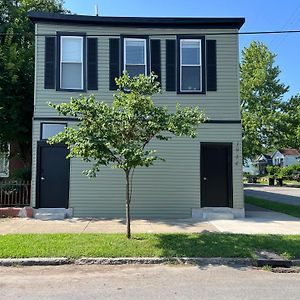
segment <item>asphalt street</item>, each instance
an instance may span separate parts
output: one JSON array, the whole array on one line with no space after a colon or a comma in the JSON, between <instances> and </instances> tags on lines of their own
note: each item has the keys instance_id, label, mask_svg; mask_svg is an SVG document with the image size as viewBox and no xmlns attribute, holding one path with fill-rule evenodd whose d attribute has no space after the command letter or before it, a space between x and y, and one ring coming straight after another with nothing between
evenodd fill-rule
<instances>
[{"instance_id":1,"label":"asphalt street","mask_svg":"<svg viewBox=\"0 0 300 300\"><path fill-rule=\"evenodd\" d=\"M249 268L234 268L222 266L209 267L189 266L72 266L40 267L0 267L0 299L80 299L184 299L256 299L290 299L299 299L300 291L300 273L287 274L277 273Z\"/></svg>"},{"instance_id":2,"label":"asphalt street","mask_svg":"<svg viewBox=\"0 0 300 300\"><path fill-rule=\"evenodd\" d=\"M254 184L249 184L245 185L244 190L245 195L251 196L264 199L282 203L294 205L299 205L300 207L300 188L288 187L269 186Z\"/></svg>"}]
</instances>

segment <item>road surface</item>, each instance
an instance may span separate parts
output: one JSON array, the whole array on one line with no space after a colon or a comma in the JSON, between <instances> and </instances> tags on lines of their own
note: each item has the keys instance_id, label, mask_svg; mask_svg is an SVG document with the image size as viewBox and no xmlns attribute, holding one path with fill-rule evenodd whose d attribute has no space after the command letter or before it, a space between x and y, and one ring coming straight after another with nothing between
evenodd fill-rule
<instances>
[{"instance_id":1,"label":"road surface","mask_svg":"<svg viewBox=\"0 0 300 300\"><path fill-rule=\"evenodd\" d=\"M260 185L256 184L258 185L247 185L244 187L244 191L245 195L246 195L273 201L278 202L295 205L299 205L300 207L300 188L286 187L268 186Z\"/></svg>"},{"instance_id":2,"label":"road surface","mask_svg":"<svg viewBox=\"0 0 300 300\"><path fill-rule=\"evenodd\" d=\"M290 299L288 300L299 299L300 291L300 274L281 274L249 268L233 268L222 266L213 267L185 266L72 266L42 267L0 267L0 299L28 299L32 300L39 299L69 299L112 299L116 300L121 299L211 299L241 299L245 300L250 299Z\"/></svg>"}]
</instances>

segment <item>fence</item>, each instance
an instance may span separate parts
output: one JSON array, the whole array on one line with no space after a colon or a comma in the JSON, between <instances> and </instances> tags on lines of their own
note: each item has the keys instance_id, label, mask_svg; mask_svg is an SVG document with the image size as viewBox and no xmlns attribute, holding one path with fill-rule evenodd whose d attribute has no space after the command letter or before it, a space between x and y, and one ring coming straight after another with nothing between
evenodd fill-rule
<instances>
[{"instance_id":1,"label":"fence","mask_svg":"<svg viewBox=\"0 0 300 300\"><path fill-rule=\"evenodd\" d=\"M15 181L9 180L11 181L1 181L0 184L0 207L20 207L29 206L30 204L30 198L31 186L30 182L26 181Z\"/></svg>"}]
</instances>

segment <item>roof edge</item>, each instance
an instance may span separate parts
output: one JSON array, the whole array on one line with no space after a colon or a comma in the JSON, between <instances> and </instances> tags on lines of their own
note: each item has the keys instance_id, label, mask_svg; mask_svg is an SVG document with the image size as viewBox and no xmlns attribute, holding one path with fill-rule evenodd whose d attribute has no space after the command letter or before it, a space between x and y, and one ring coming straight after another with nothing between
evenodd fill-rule
<instances>
[{"instance_id":1,"label":"roof edge","mask_svg":"<svg viewBox=\"0 0 300 300\"><path fill-rule=\"evenodd\" d=\"M29 19L34 23L42 22L65 23L76 23L93 25L106 26L150 27L175 28L215 28L236 29L240 29L245 22L245 18L231 18L215 17L211 18L179 17L140 17L120 17L98 16L66 14L37 12L32 11L28 13Z\"/></svg>"}]
</instances>

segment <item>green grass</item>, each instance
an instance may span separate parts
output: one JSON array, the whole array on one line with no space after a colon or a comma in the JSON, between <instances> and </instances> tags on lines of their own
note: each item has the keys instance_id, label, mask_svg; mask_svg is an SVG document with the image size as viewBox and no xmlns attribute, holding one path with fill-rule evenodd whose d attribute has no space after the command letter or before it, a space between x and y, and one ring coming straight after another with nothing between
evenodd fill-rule
<instances>
[{"instance_id":1,"label":"green grass","mask_svg":"<svg viewBox=\"0 0 300 300\"><path fill-rule=\"evenodd\" d=\"M264 208L272 210L278 212L284 213L295 217L300 218L300 206L293 205L276 202L254 197L249 196L245 196L245 202L254 205Z\"/></svg>"},{"instance_id":2,"label":"green grass","mask_svg":"<svg viewBox=\"0 0 300 300\"><path fill-rule=\"evenodd\" d=\"M207 233L203 234L134 234L131 240L126 239L125 234L10 234L0 236L0 258L50 257L66 257L70 258L91 257L228 257L255 258L257 250L266 250L271 251L289 258L300 258L300 235L255 235L212 233Z\"/></svg>"}]
</instances>

